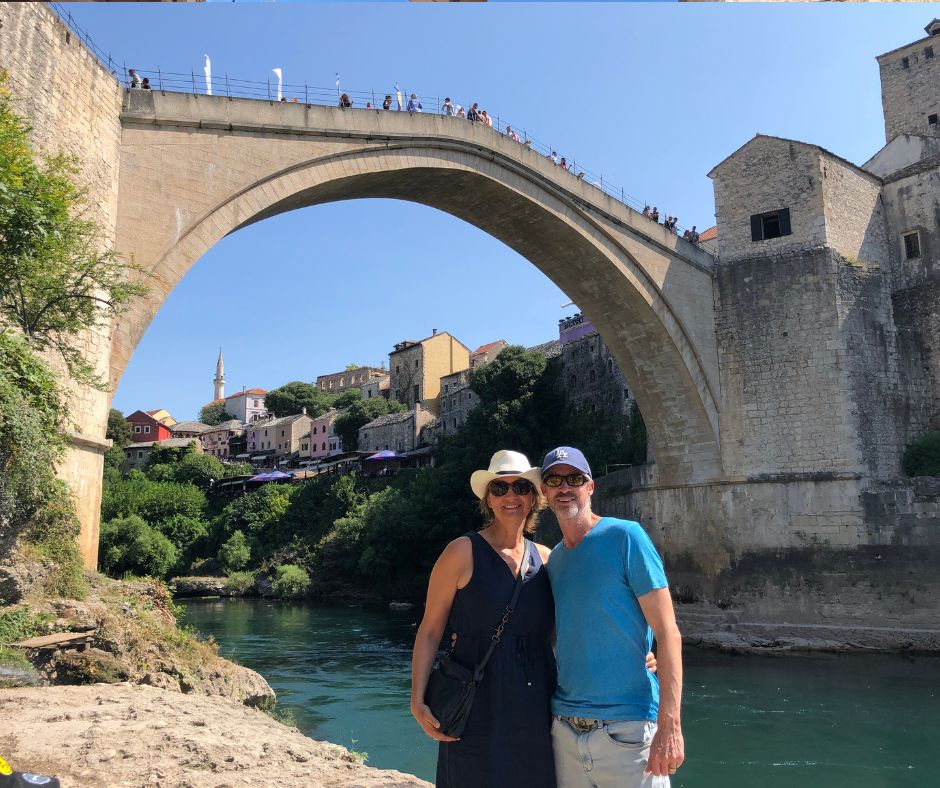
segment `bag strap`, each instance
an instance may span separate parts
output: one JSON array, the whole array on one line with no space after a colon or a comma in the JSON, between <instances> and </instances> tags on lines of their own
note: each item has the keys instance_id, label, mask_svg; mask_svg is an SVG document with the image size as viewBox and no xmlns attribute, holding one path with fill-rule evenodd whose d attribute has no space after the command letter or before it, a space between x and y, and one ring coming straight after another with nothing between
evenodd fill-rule
<instances>
[{"instance_id":1,"label":"bag strap","mask_svg":"<svg viewBox=\"0 0 940 788\"><path fill-rule=\"evenodd\" d=\"M520 567L519 575L516 581L510 601L506 607L491 639L490 644L483 658L474 670L474 679L477 683L482 679L484 669L492 654L501 641L501 636L517 603L525 577L529 567L531 555L532 544L528 539L524 539L525 552Z\"/></svg>"}]
</instances>

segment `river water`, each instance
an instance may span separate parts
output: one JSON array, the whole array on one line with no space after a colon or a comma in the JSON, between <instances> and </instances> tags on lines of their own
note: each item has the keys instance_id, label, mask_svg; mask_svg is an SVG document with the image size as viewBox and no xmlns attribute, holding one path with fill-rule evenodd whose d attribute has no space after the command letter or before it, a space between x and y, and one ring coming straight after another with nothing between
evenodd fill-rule
<instances>
[{"instance_id":1,"label":"river water","mask_svg":"<svg viewBox=\"0 0 940 788\"><path fill-rule=\"evenodd\" d=\"M684 652L685 676L683 715L687 760L672 786L719 788L791 788L798 786L885 788L940 786L940 658L879 655L825 655L810 657L740 657L690 649ZM356 607L306 605L244 599L188 601L184 622L219 641L222 654L261 673L278 694L278 709L289 711L300 730L313 738L335 742L367 754L369 766L397 769L433 781L437 746L423 735L409 713L410 655L418 613Z\"/></svg>"}]
</instances>

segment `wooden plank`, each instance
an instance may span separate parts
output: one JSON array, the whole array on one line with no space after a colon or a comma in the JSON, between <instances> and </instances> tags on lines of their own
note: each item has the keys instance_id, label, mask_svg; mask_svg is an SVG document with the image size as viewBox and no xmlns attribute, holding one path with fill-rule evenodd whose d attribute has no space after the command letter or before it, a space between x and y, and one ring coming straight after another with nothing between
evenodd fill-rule
<instances>
[{"instance_id":1,"label":"wooden plank","mask_svg":"<svg viewBox=\"0 0 940 788\"><path fill-rule=\"evenodd\" d=\"M32 638L19 642L11 644L12 646L30 649L38 649L76 646L90 643L95 631L87 631L85 632L69 632L57 633L45 636Z\"/></svg>"}]
</instances>

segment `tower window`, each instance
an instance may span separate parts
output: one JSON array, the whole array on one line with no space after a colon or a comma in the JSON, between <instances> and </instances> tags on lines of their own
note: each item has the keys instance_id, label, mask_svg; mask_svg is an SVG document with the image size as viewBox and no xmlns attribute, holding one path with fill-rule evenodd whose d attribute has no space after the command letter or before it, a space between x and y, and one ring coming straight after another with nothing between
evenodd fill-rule
<instances>
[{"instance_id":1,"label":"tower window","mask_svg":"<svg viewBox=\"0 0 940 788\"><path fill-rule=\"evenodd\" d=\"M753 242L781 237L792 233L788 207L775 211L751 215L751 229Z\"/></svg>"},{"instance_id":2,"label":"tower window","mask_svg":"<svg viewBox=\"0 0 940 788\"><path fill-rule=\"evenodd\" d=\"M930 59L934 57L934 51L932 46L927 46L924 50L924 54L926 59Z\"/></svg>"},{"instance_id":3,"label":"tower window","mask_svg":"<svg viewBox=\"0 0 940 788\"><path fill-rule=\"evenodd\" d=\"M902 69L909 69L910 65L909 58L904 56L901 60Z\"/></svg>"},{"instance_id":4,"label":"tower window","mask_svg":"<svg viewBox=\"0 0 940 788\"><path fill-rule=\"evenodd\" d=\"M905 258L909 260L919 258L921 254L919 238L919 231L912 231L914 232L906 233L903 237L905 254Z\"/></svg>"},{"instance_id":5,"label":"tower window","mask_svg":"<svg viewBox=\"0 0 940 788\"><path fill-rule=\"evenodd\" d=\"M928 115L927 119L928 125L937 125L938 121L938 116L937 112L932 114Z\"/></svg>"}]
</instances>

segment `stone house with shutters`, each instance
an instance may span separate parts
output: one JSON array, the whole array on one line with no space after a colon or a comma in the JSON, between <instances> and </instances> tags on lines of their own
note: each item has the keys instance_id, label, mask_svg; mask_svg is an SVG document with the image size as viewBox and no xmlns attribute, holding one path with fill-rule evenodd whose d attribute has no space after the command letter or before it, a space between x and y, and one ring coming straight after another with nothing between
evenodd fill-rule
<instances>
[{"instance_id":1,"label":"stone house with shutters","mask_svg":"<svg viewBox=\"0 0 940 788\"><path fill-rule=\"evenodd\" d=\"M237 448L233 448L232 443L233 439L237 439L245 433L245 426L236 418L211 427L203 432L198 436L205 454L227 461L235 458Z\"/></svg>"},{"instance_id":2,"label":"stone house with shutters","mask_svg":"<svg viewBox=\"0 0 940 788\"><path fill-rule=\"evenodd\" d=\"M292 461L300 458L301 441L310 438L312 419L305 413L260 421L246 425L247 441L247 450L252 456L254 462L256 457L262 458L265 465L277 464L283 460Z\"/></svg>"}]
</instances>

